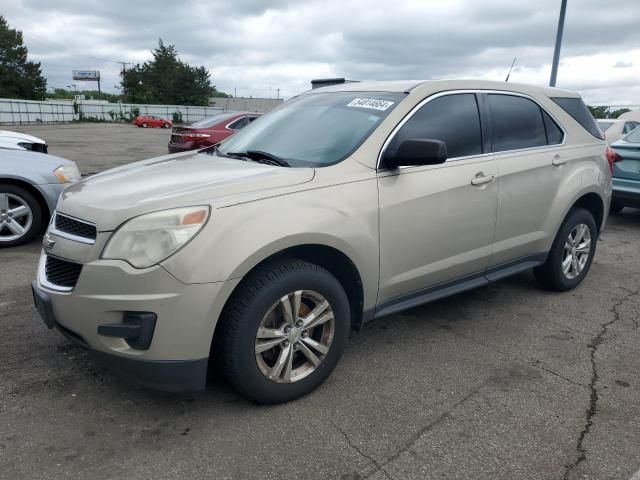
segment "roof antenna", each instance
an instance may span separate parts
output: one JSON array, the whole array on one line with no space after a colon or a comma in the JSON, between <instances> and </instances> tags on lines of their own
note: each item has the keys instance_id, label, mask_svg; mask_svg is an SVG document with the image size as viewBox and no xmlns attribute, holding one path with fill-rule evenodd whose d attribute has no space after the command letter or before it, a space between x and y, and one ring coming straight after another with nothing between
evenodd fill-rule
<instances>
[{"instance_id":1,"label":"roof antenna","mask_svg":"<svg viewBox=\"0 0 640 480\"><path fill-rule=\"evenodd\" d=\"M517 57L514 57L513 61L510 68L505 80L505 82L508 82L509 80L510 75L515 64L517 59Z\"/></svg>"}]
</instances>

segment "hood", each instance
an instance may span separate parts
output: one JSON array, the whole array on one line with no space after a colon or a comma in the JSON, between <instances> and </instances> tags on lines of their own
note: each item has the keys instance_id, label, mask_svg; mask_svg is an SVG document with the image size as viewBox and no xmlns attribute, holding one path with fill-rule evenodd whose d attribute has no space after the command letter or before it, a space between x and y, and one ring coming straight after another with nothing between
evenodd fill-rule
<instances>
[{"instance_id":1,"label":"hood","mask_svg":"<svg viewBox=\"0 0 640 480\"><path fill-rule=\"evenodd\" d=\"M100 231L114 230L124 221L134 216L153 211L184 206L203 204L215 205L216 200L226 197L258 192L263 192L267 195L274 190L310 181L314 175L314 168L286 168L227 158L201 153L186 152L181 154L164 156L127 165L92 176L66 190L62 196L57 208L60 212L96 223Z\"/></svg>"},{"instance_id":2,"label":"hood","mask_svg":"<svg viewBox=\"0 0 640 480\"><path fill-rule=\"evenodd\" d=\"M15 145L19 142L26 142L44 144L47 142L37 137L30 135L22 133L0 130L0 144L10 143Z\"/></svg>"}]
</instances>

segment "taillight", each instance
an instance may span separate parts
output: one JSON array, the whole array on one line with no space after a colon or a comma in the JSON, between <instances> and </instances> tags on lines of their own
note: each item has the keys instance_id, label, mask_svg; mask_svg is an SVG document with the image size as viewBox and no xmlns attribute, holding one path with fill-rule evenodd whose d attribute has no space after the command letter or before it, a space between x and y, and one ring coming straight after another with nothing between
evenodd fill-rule
<instances>
[{"instance_id":1,"label":"taillight","mask_svg":"<svg viewBox=\"0 0 640 480\"><path fill-rule=\"evenodd\" d=\"M613 173L614 169L614 163L615 163L622 160L622 158L614 149L609 146L607 146L606 152L606 156L609 166L611 173Z\"/></svg>"},{"instance_id":2,"label":"taillight","mask_svg":"<svg viewBox=\"0 0 640 480\"><path fill-rule=\"evenodd\" d=\"M200 141L206 138L209 138L211 135L203 133L184 133L184 132L180 135L182 135L184 141Z\"/></svg>"}]
</instances>

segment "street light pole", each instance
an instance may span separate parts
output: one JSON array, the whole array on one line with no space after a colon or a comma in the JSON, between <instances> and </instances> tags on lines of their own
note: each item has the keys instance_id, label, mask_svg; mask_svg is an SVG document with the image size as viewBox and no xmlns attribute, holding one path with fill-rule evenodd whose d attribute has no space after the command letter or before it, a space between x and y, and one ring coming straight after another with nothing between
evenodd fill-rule
<instances>
[{"instance_id":1,"label":"street light pole","mask_svg":"<svg viewBox=\"0 0 640 480\"><path fill-rule=\"evenodd\" d=\"M568 0L561 0L561 6L556 37L554 53L551 74L549 86L556 87L557 73L558 67L563 34L567 1Z\"/></svg>"}]
</instances>

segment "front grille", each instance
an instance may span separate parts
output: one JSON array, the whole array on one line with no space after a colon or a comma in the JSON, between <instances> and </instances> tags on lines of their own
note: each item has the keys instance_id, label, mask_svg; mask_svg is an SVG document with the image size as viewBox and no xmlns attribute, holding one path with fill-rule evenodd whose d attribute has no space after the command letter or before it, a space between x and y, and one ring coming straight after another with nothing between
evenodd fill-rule
<instances>
[{"instance_id":1,"label":"front grille","mask_svg":"<svg viewBox=\"0 0 640 480\"><path fill-rule=\"evenodd\" d=\"M68 217L62 214L57 213L55 219L55 228L59 231L80 237L92 240L95 240L97 236L97 230L95 226L91 224Z\"/></svg>"},{"instance_id":2,"label":"front grille","mask_svg":"<svg viewBox=\"0 0 640 480\"><path fill-rule=\"evenodd\" d=\"M72 288L76 285L82 269L82 264L68 261L57 258L58 257L47 256L45 266L46 280L55 285L63 287Z\"/></svg>"}]
</instances>

